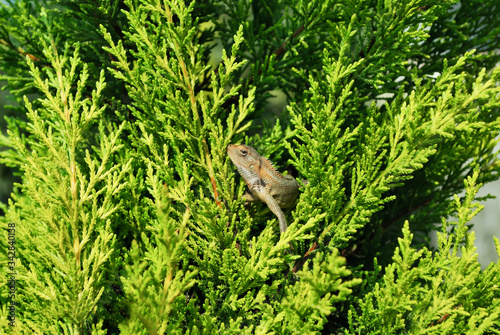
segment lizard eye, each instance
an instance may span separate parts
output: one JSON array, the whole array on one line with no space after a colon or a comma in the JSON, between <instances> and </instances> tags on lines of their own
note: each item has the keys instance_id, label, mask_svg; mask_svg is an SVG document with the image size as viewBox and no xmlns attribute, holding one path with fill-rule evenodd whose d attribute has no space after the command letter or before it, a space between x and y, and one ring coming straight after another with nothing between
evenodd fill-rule
<instances>
[{"instance_id":1,"label":"lizard eye","mask_svg":"<svg viewBox=\"0 0 500 335\"><path fill-rule=\"evenodd\" d=\"M240 150L240 151L242 155L246 156L248 154L247 150L243 149Z\"/></svg>"}]
</instances>

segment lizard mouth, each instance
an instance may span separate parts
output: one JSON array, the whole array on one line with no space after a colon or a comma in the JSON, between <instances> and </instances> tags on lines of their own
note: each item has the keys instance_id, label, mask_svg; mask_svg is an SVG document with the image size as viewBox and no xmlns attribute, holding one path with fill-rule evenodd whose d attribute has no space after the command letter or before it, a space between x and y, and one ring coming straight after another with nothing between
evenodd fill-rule
<instances>
[{"instance_id":1,"label":"lizard mouth","mask_svg":"<svg viewBox=\"0 0 500 335\"><path fill-rule=\"evenodd\" d=\"M242 157L246 156L248 152L245 147L246 146L240 145L235 145L231 144L227 146L227 152L231 159L234 161L234 157L238 156Z\"/></svg>"}]
</instances>

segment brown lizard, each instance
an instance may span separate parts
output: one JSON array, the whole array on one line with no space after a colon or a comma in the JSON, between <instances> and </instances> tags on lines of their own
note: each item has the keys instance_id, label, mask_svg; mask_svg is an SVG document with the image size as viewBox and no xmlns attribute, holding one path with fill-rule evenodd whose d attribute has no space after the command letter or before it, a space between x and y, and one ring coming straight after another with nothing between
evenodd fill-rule
<instances>
[{"instance_id":1,"label":"brown lizard","mask_svg":"<svg viewBox=\"0 0 500 335\"><path fill-rule=\"evenodd\" d=\"M295 179L289 175L283 175L277 171L269 160L259 154L253 147L243 145L228 145L227 149L227 153L246 183L251 193L244 194L243 197L247 202L251 202L259 200L267 204L270 210L277 216L281 233L285 232L287 228L287 224L284 213L281 208L286 208L292 206L299 193L299 185Z\"/></svg>"}]
</instances>

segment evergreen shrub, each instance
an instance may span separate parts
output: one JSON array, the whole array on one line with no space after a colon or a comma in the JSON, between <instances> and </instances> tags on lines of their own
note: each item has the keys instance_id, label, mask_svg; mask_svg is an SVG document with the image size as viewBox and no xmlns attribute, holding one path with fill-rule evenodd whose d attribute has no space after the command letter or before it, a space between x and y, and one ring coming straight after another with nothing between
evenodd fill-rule
<instances>
[{"instance_id":1,"label":"evergreen shrub","mask_svg":"<svg viewBox=\"0 0 500 335\"><path fill-rule=\"evenodd\" d=\"M2 110L9 130L0 136L0 162L18 178L7 203L1 205L0 333L18 334L500 334L500 262L481 269L474 244L474 233L468 222L482 208L476 195L481 185L499 178L500 164L495 148L500 130L500 72L499 61L500 5L499 1L369 0L255 0L251 1L127 0L74 1L70 0L8 1L0 7L0 79L11 100ZM275 163L276 168L299 179L302 192L295 206L286 212L289 229L280 235L277 218L262 204L245 206L241 198L246 186L225 152L228 144L248 144ZM286 95L286 109L276 111L268 103L277 93ZM431 246L429 236L437 231L437 246ZM499 254L500 241L493 237Z\"/></svg>"}]
</instances>

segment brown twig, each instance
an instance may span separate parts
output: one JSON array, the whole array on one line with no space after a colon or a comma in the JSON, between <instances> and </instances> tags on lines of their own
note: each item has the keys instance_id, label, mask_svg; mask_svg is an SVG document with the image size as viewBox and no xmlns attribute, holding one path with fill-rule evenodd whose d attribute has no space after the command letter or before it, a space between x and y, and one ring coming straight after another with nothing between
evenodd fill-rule
<instances>
[{"instance_id":1,"label":"brown twig","mask_svg":"<svg viewBox=\"0 0 500 335\"><path fill-rule=\"evenodd\" d=\"M312 246L310 248L306 253L303 258L299 260L292 270L290 271L294 273L294 274L299 271L304 264L310 257L312 252L318 249L319 247L319 246L318 242L314 242ZM286 275L288 276L288 275L290 272Z\"/></svg>"}]
</instances>

